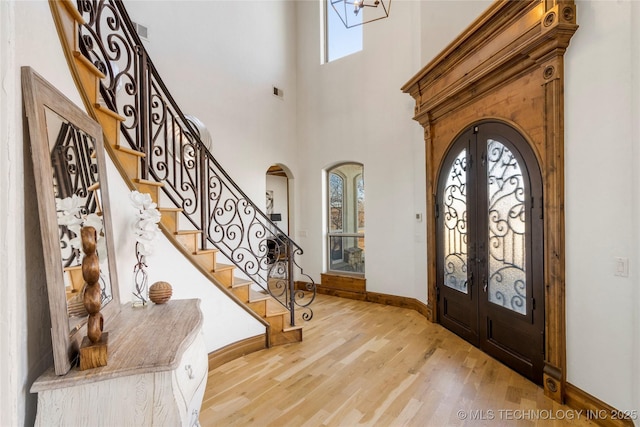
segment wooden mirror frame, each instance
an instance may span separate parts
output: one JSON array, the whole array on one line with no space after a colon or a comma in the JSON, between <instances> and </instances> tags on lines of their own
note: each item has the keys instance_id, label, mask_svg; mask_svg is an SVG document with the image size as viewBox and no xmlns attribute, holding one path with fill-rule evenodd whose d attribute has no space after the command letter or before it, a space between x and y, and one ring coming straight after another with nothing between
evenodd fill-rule
<instances>
[{"instance_id":1,"label":"wooden mirror frame","mask_svg":"<svg viewBox=\"0 0 640 427\"><path fill-rule=\"evenodd\" d=\"M525 136L536 156L543 175L544 211L545 359L543 386L546 395L561 403L565 399L566 385L565 278L564 177L564 104L563 100L564 70L563 56L577 27L574 0L497 0L452 43L401 88L416 101L414 119L423 126L426 150L427 202L428 317L437 323L436 296L436 240L435 203L437 179L444 157L459 132L473 123L487 119L495 119L509 124Z\"/></svg>"},{"instance_id":2,"label":"wooden mirror frame","mask_svg":"<svg viewBox=\"0 0 640 427\"><path fill-rule=\"evenodd\" d=\"M43 247L52 330L52 342L55 373L62 376L70 370L86 331L86 319L73 329L70 326L59 237L59 228L54 193L53 169L51 163L51 152L45 116L47 109L56 114L93 139L98 169L98 177L102 207L103 229L107 252L109 281L112 299L100 309L106 322L121 310L115 263L116 257L113 245L112 226L109 210L108 189L102 130L99 124L91 118L30 67L22 67L21 71L24 108L28 127L31 149Z\"/></svg>"}]
</instances>

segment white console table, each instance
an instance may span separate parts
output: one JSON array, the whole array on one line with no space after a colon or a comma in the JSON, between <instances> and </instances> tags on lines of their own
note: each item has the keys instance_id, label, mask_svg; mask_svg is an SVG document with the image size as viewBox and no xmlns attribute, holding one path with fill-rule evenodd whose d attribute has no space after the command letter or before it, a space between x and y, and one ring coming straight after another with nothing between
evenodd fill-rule
<instances>
[{"instance_id":1,"label":"white console table","mask_svg":"<svg viewBox=\"0 0 640 427\"><path fill-rule=\"evenodd\" d=\"M202 316L197 299L184 300L173 300L161 305L152 304L143 308L122 307L121 313L105 325L105 331L109 331L108 366L81 371L76 367L63 376L56 376L52 367L37 379L30 390L38 395L36 426L197 426L199 414L207 379L208 359L202 331Z\"/></svg>"}]
</instances>

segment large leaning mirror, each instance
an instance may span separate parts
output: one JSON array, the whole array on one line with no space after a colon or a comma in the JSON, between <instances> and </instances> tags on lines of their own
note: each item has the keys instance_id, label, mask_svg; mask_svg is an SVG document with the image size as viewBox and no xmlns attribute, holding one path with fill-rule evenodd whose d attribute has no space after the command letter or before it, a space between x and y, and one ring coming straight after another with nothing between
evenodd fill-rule
<instances>
[{"instance_id":1,"label":"large leaning mirror","mask_svg":"<svg viewBox=\"0 0 640 427\"><path fill-rule=\"evenodd\" d=\"M120 309L109 209L107 180L101 126L29 67L22 67L23 100L28 123L40 220L52 330L54 365L56 374L63 375L69 371L77 355L79 345L86 332L87 315L83 302L84 281L81 266L83 255L81 248L80 231L82 226L92 226L97 230L102 308L101 312L107 323Z\"/></svg>"}]
</instances>

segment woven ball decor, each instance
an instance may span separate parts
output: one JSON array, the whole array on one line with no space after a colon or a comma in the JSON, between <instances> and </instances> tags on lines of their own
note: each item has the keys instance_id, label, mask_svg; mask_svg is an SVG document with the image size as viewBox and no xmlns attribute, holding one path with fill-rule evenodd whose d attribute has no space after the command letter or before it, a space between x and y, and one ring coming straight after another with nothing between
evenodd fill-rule
<instances>
[{"instance_id":1,"label":"woven ball decor","mask_svg":"<svg viewBox=\"0 0 640 427\"><path fill-rule=\"evenodd\" d=\"M158 281L151 285L149 289L149 299L156 304L163 304L169 301L172 295L172 288L170 284L166 282L162 281Z\"/></svg>"}]
</instances>

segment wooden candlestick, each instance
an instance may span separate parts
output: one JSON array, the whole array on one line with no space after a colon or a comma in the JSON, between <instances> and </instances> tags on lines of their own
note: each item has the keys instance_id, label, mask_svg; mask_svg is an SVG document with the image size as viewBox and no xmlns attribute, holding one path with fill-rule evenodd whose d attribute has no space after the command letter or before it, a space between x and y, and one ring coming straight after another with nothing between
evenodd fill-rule
<instances>
[{"instance_id":1,"label":"wooden candlestick","mask_svg":"<svg viewBox=\"0 0 640 427\"><path fill-rule=\"evenodd\" d=\"M99 282L100 274L100 270L99 261L97 253L97 237L95 228L90 226L81 228L81 236L83 251L85 255L82 262L82 272L85 283L86 283L83 298L84 307L89 314L87 325L87 336L84 337L80 348L80 365L79 369L83 370L107 365L107 355L108 333L103 333L104 319L100 312L101 306L101 291Z\"/></svg>"}]
</instances>

